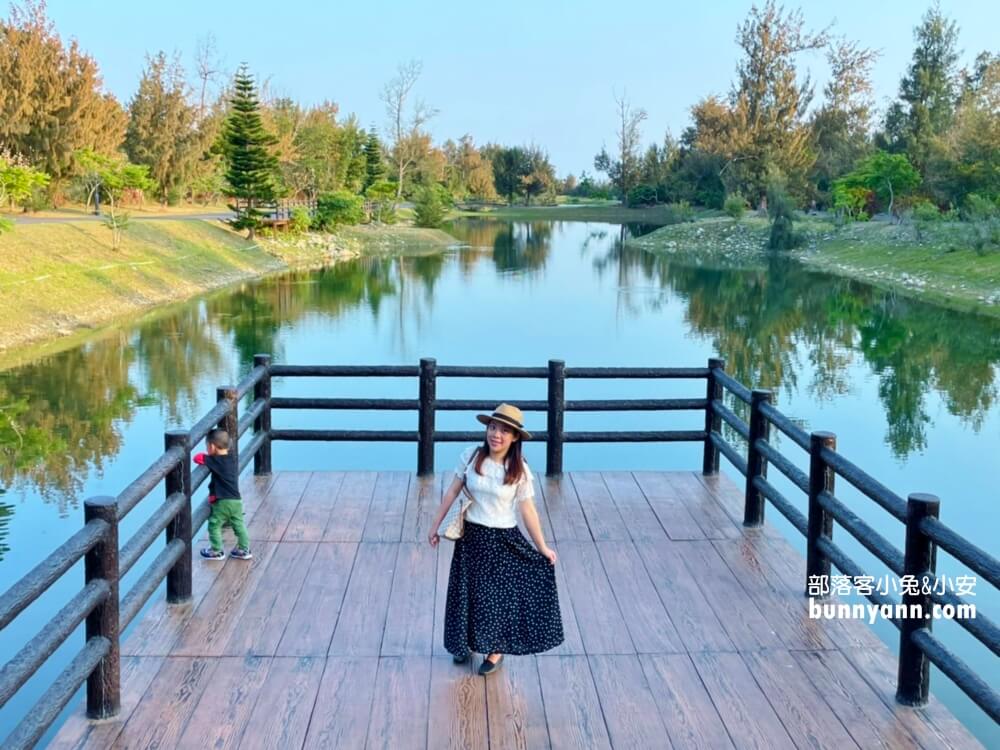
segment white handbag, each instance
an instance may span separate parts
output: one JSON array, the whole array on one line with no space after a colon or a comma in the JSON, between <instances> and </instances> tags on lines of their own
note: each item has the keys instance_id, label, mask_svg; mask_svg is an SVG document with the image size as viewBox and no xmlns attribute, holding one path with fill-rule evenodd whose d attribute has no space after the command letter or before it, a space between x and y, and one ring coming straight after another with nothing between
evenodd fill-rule
<instances>
[{"instance_id":1,"label":"white handbag","mask_svg":"<svg viewBox=\"0 0 1000 750\"><path fill-rule=\"evenodd\" d=\"M478 449L467 464L463 473L463 478L462 489L464 496L461 500L461 505L459 511L455 514L453 519L448 523L443 534L446 539L453 540L458 540L463 536L465 519L466 514L474 499L468 489L466 481L466 473L471 462L478 452Z\"/></svg>"}]
</instances>

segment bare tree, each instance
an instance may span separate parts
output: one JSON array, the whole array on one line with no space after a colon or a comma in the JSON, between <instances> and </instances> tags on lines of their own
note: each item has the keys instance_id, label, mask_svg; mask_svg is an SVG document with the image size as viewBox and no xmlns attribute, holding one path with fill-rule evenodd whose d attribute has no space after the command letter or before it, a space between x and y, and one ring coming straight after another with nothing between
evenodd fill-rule
<instances>
[{"instance_id":1,"label":"bare tree","mask_svg":"<svg viewBox=\"0 0 1000 750\"><path fill-rule=\"evenodd\" d=\"M398 181L396 196L397 202L401 197L405 172L416 164L426 145L426 139L421 138L421 128L431 118L437 114L437 110L429 107L421 100L415 101L411 114L407 118L406 107L408 98L422 70L422 62L413 60L405 64L400 64L397 69L397 76L385 85L381 97L386 106L390 161L395 166Z\"/></svg>"},{"instance_id":2,"label":"bare tree","mask_svg":"<svg viewBox=\"0 0 1000 750\"><path fill-rule=\"evenodd\" d=\"M621 192L624 206L628 205L628 191L637 184L641 166L640 144L641 138L640 124L648 117L646 111L641 108L633 108L624 92L620 98L614 93L618 114L618 128L616 132L618 140L618 151L615 158L611 158L604 148L595 158L595 168L606 173Z\"/></svg>"},{"instance_id":3,"label":"bare tree","mask_svg":"<svg viewBox=\"0 0 1000 750\"><path fill-rule=\"evenodd\" d=\"M207 94L209 83L217 81L222 72L222 63L218 53L215 35L209 31L205 36L198 38L195 55L197 72L200 83L200 90L198 116L200 121L205 115Z\"/></svg>"}]
</instances>

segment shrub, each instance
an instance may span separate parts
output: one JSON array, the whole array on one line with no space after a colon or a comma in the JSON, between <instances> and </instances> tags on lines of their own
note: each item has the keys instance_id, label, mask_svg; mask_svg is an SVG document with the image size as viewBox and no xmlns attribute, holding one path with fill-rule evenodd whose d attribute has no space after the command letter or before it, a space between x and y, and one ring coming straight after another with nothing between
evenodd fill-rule
<instances>
[{"instance_id":1,"label":"shrub","mask_svg":"<svg viewBox=\"0 0 1000 750\"><path fill-rule=\"evenodd\" d=\"M628 193L628 206L645 205L654 205L657 201L657 192L655 187L651 185L643 184L633 187Z\"/></svg>"},{"instance_id":2,"label":"shrub","mask_svg":"<svg viewBox=\"0 0 1000 750\"><path fill-rule=\"evenodd\" d=\"M779 182L772 182L768 188L767 195L768 211L772 221L769 243L769 248L775 250L789 250L800 244L801 238L795 233L793 220L794 206L783 185Z\"/></svg>"},{"instance_id":3,"label":"shrub","mask_svg":"<svg viewBox=\"0 0 1000 750\"><path fill-rule=\"evenodd\" d=\"M929 222L940 221L942 218L942 214L936 205L927 200L917 200L912 207L912 218L918 222Z\"/></svg>"},{"instance_id":4,"label":"shrub","mask_svg":"<svg viewBox=\"0 0 1000 750\"><path fill-rule=\"evenodd\" d=\"M362 197L345 190L341 190L331 193L320 195L317 201L316 214L311 225L318 229L329 231L340 225L361 223L364 219L363 202Z\"/></svg>"},{"instance_id":5,"label":"shrub","mask_svg":"<svg viewBox=\"0 0 1000 750\"><path fill-rule=\"evenodd\" d=\"M295 235L300 235L309 230L312 220L307 208L299 206L292 209L289 226L289 231Z\"/></svg>"},{"instance_id":6,"label":"shrub","mask_svg":"<svg viewBox=\"0 0 1000 750\"><path fill-rule=\"evenodd\" d=\"M961 217L967 221L982 221L991 219L1000 214L1000 207L992 201L975 193L970 193L966 198L961 213Z\"/></svg>"},{"instance_id":7,"label":"shrub","mask_svg":"<svg viewBox=\"0 0 1000 750\"><path fill-rule=\"evenodd\" d=\"M666 224L677 224L692 221L694 220L694 212L690 205L687 201L681 201L676 203L672 203L664 206L664 219Z\"/></svg>"},{"instance_id":8,"label":"shrub","mask_svg":"<svg viewBox=\"0 0 1000 750\"><path fill-rule=\"evenodd\" d=\"M745 213L747 206L746 201L740 193L735 193L730 195L725 199L724 206L724 212L734 220L739 221Z\"/></svg>"},{"instance_id":9,"label":"shrub","mask_svg":"<svg viewBox=\"0 0 1000 750\"><path fill-rule=\"evenodd\" d=\"M441 226L447 211L447 207L439 191L432 187L422 189L417 195L415 203L415 222L418 227L437 228Z\"/></svg>"}]
</instances>

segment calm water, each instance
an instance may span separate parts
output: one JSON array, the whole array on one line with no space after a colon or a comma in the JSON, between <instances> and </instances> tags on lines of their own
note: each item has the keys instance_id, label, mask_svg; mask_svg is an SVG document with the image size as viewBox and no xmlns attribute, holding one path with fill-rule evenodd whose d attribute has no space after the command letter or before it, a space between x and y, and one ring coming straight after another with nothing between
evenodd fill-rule
<instances>
[{"instance_id":1,"label":"calm water","mask_svg":"<svg viewBox=\"0 0 1000 750\"><path fill-rule=\"evenodd\" d=\"M162 451L163 429L189 425L210 407L216 386L237 381L256 352L272 352L277 362L415 364L421 356L434 356L440 364L544 365L549 358L562 358L570 365L694 366L719 353L740 381L776 389L779 407L809 428L835 431L842 451L900 494L921 490L942 496L942 520L996 555L1000 513L996 455L1000 446L1000 409L997 404L1000 322L934 308L775 260L740 269L711 268L624 248L622 238L650 228L578 223L467 221L451 229L466 245L437 255L365 259L322 271L293 273L194 301L139 326L123 328L70 351L0 374L0 574L5 588L80 527L85 496L116 493ZM379 444L335 445L276 444L275 469L414 469L415 446ZM566 446L565 469L694 469L700 467L700 446ZM416 379L308 380L275 382L276 395L416 397ZM704 392L700 382L568 382L567 398L697 396ZM274 425L415 429L416 414L279 412ZM0 636L0 652L10 655L78 589L83 571L68 576ZM566 429L699 428L699 414L573 414L567 415ZM439 380L439 398L544 399L544 382ZM934 674L933 689L988 746L1000 746L1000 730L940 674ZM938 621L935 630L994 685L1000 683L997 659L952 623ZM0 715L2 737L73 655L65 647ZM902 547L902 525L842 484L837 495L892 541ZM982 584L973 599L985 615L1000 617L1000 598ZM888 573L840 531L838 540L875 576ZM443 413L437 419L441 429L474 429L471 414ZM458 446L445 444L437 450L437 468L451 468ZM153 508L141 505L124 523L124 540ZM967 572L943 554L938 568L950 578ZM544 466L544 445L528 445L527 457L539 469ZM772 508L768 515L802 549L799 538ZM896 650L896 630L880 622L876 630ZM804 467L803 453L786 440L785 451ZM529 414L529 427L545 428L543 414ZM804 498L785 483L784 490L804 509Z\"/></svg>"}]
</instances>

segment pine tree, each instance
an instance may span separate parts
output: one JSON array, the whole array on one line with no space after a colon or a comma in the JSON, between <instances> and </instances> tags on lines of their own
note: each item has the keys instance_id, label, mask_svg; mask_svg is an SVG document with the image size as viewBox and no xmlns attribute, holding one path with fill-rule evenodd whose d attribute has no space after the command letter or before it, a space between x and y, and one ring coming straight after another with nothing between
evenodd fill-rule
<instances>
[{"instance_id":1,"label":"pine tree","mask_svg":"<svg viewBox=\"0 0 1000 750\"><path fill-rule=\"evenodd\" d=\"M278 142L276 138L265 130L261 119L259 102L253 79L244 63L234 78L234 92L230 101L231 111L225 122L218 147L226 162L226 195L236 200L230 207L237 215L230 223L235 229L248 229L248 239L253 239L256 229L261 226L259 206L272 202L277 198L277 182L278 159L268 148Z\"/></svg>"},{"instance_id":2,"label":"pine tree","mask_svg":"<svg viewBox=\"0 0 1000 750\"><path fill-rule=\"evenodd\" d=\"M374 126L369 133L364 147L365 167L365 171L364 190L385 178L386 168L382 158L382 147L377 135Z\"/></svg>"}]
</instances>

